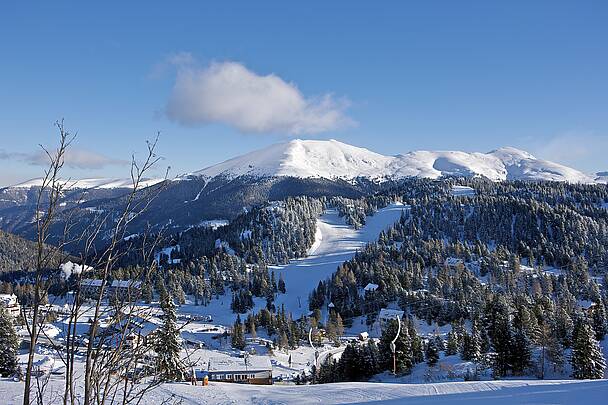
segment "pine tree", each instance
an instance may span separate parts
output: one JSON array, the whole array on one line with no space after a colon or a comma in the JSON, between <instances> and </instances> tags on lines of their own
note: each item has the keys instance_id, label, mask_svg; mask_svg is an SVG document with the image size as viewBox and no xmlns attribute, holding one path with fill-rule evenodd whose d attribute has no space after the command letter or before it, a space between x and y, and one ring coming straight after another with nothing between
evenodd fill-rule
<instances>
[{"instance_id":1,"label":"pine tree","mask_svg":"<svg viewBox=\"0 0 608 405\"><path fill-rule=\"evenodd\" d=\"M456 334L454 331L450 331L448 334L447 344L446 349L446 356L449 356L454 355L458 353L458 342Z\"/></svg>"},{"instance_id":2,"label":"pine tree","mask_svg":"<svg viewBox=\"0 0 608 405\"><path fill-rule=\"evenodd\" d=\"M231 339L231 343L232 347L236 349L243 350L246 346L243 327L239 314L238 313L234 324Z\"/></svg>"},{"instance_id":3,"label":"pine tree","mask_svg":"<svg viewBox=\"0 0 608 405\"><path fill-rule=\"evenodd\" d=\"M511 343L511 353L510 364L514 374L521 375L530 364L531 352L531 343L530 339L526 333L526 322L530 319L526 316L521 317L522 311L515 316L513 324L513 335ZM526 310L522 313L528 314Z\"/></svg>"},{"instance_id":4,"label":"pine tree","mask_svg":"<svg viewBox=\"0 0 608 405\"><path fill-rule=\"evenodd\" d=\"M283 275L283 273L281 273L279 277L278 287L278 291L284 294L286 293L286 287Z\"/></svg>"},{"instance_id":5,"label":"pine tree","mask_svg":"<svg viewBox=\"0 0 608 405\"><path fill-rule=\"evenodd\" d=\"M18 341L14 327L12 318L4 309L0 307L0 375L5 377L13 374L17 371L18 365L17 357Z\"/></svg>"},{"instance_id":6,"label":"pine tree","mask_svg":"<svg viewBox=\"0 0 608 405\"><path fill-rule=\"evenodd\" d=\"M160 304L163 311L163 326L158 332L156 339L155 350L157 354L157 368L160 378L171 381L181 381L184 377L184 367L180 359L180 353L179 332L177 329L176 307L171 296L166 295L165 300Z\"/></svg>"},{"instance_id":7,"label":"pine tree","mask_svg":"<svg viewBox=\"0 0 608 405\"><path fill-rule=\"evenodd\" d=\"M505 376L511 367L513 331L509 316L509 309L503 297L500 297L489 304L489 307L486 312L487 313L488 333L491 339L493 348L495 352L494 371L498 376Z\"/></svg>"},{"instance_id":8,"label":"pine tree","mask_svg":"<svg viewBox=\"0 0 608 405\"><path fill-rule=\"evenodd\" d=\"M548 359L553 365L553 371L562 373L564 365L564 349L559 339L555 334L551 334L548 341L547 350L547 355Z\"/></svg>"},{"instance_id":9,"label":"pine tree","mask_svg":"<svg viewBox=\"0 0 608 405\"><path fill-rule=\"evenodd\" d=\"M593 307L592 317L593 327L595 332L595 336L596 340L601 341L605 336L608 332L608 326L606 317L606 313L604 305L603 300L600 299Z\"/></svg>"},{"instance_id":10,"label":"pine tree","mask_svg":"<svg viewBox=\"0 0 608 405\"><path fill-rule=\"evenodd\" d=\"M594 336L594 331L585 319L580 319L575 328L573 339L573 347L571 360L572 368L572 377L578 379L599 379L603 378L606 364L601 348Z\"/></svg>"},{"instance_id":11,"label":"pine tree","mask_svg":"<svg viewBox=\"0 0 608 405\"><path fill-rule=\"evenodd\" d=\"M414 324L410 318L406 318L406 323L411 344L412 354L412 360L413 364L420 363L424 361L424 353L423 342L421 338L418 334L415 328Z\"/></svg>"},{"instance_id":12,"label":"pine tree","mask_svg":"<svg viewBox=\"0 0 608 405\"><path fill-rule=\"evenodd\" d=\"M432 367L437 364L437 363L439 359L439 353L434 339L430 339L426 346L426 348L425 355L427 364L431 367Z\"/></svg>"},{"instance_id":13,"label":"pine tree","mask_svg":"<svg viewBox=\"0 0 608 405\"><path fill-rule=\"evenodd\" d=\"M255 317L251 316L249 324L249 328L251 336L253 339L257 338L257 334L255 322Z\"/></svg>"}]
</instances>

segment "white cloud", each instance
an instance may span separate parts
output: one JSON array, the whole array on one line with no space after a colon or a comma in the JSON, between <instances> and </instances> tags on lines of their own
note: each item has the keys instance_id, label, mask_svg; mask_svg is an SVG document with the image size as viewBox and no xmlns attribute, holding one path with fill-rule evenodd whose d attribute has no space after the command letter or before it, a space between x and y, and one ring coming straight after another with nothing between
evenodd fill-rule
<instances>
[{"instance_id":1,"label":"white cloud","mask_svg":"<svg viewBox=\"0 0 608 405\"><path fill-rule=\"evenodd\" d=\"M334 130L355 123L344 114L348 104L348 100L336 100L330 93L315 97L305 97L293 83L289 83L274 74L262 76L247 69L244 65L234 62L213 63L203 68L194 67L188 54L181 54L170 63L178 65L176 81L166 108L167 117L181 124L192 126L218 122L232 126L245 133L284 133L292 135L311 134Z\"/></svg>"},{"instance_id":2,"label":"white cloud","mask_svg":"<svg viewBox=\"0 0 608 405\"><path fill-rule=\"evenodd\" d=\"M64 157L65 165L72 168L85 169L99 169L113 165L127 165L129 162L125 160L111 158L99 153L87 150L74 148L68 148ZM6 159L23 161L32 165L41 166L49 165L49 159L45 152L41 150L32 153L8 152L0 150L0 159Z\"/></svg>"}]
</instances>

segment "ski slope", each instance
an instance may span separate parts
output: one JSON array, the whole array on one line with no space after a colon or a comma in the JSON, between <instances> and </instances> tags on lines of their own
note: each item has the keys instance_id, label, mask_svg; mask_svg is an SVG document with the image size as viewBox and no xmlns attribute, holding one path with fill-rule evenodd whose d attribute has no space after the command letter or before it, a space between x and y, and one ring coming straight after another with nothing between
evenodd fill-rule
<instances>
[{"instance_id":1,"label":"ski slope","mask_svg":"<svg viewBox=\"0 0 608 405\"><path fill-rule=\"evenodd\" d=\"M186 383L167 383L156 388L146 395L142 403L153 405L176 403L183 405L196 405L201 404L212 405L237 404L268 405L291 404L305 405L310 404L369 404L380 405L421 404L447 405L460 404L480 404L504 405L527 404L604 404L608 390L608 380L581 381L565 380L507 380L505 381L487 381L420 384L362 383L341 383L317 385L284 385L262 386L212 382L206 387L190 385ZM15 405L22 403L23 384L0 378L0 396L4 405ZM51 379L47 392L54 392L47 404L58 404L62 401L56 394L61 388L59 384L60 380Z\"/></svg>"},{"instance_id":2,"label":"ski slope","mask_svg":"<svg viewBox=\"0 0 608 405\"><path fill-rule=\"evenodd\" d=\"M283 274L286 285L286 293L276 295L275 304L278 309L283 304L287 312L291 312L295 319L308 313L308 295L318 284L319 280L324 280L332 275L341 263L352 258L356 251L364 247L367 242L376 241L381 231L396 222L407 207L400 203L395 203L378 211L374 216L367 217L365 226L358 230L346 225L335 209L331 209L324 213L317 221L316 240L309 252L309 256L305 258L291 261L287 266L271 266L277 279ZM212 315L215 323L223 325L233 325L236 315L230 310L231 294L227 294L211 301L208 306L204 307L187 304L180 307L180 313L200 314L202 312ZM254 312L264 308L266 304L266 300L262 298L254 298L255 307Z\"/></svg>"},{"instance_id":3,"label":"ski slope","mask_svg":"<svg viewBox=\"0 0 608 405\"><path fill-rule=\"evenodd\" d=\"M564 380L548 381L528 380L508 381L462 382L423 384L357 383L344 383L302 386L258 386L223 383L212 383L206 387L171 384L162 385L146 403L151 404L160 404L160 398L172 398L181 400L183 405L196 404L262 404L266 405L283 404L388 404L393 405L408 404L483 404L502 405L525 404L604 404L608 393L608 380L582 381L568 381Z\"/></svg>"},{"instance_id":4,"label":"ski slope","mask_svg":"<svg viewBox=\"0 0 608 405\"><path fill-rule=\"evenodd\" d=\"M278 294L275 303L278 309L283 305L296 319L308 313L308 295L318 284L319 280L324 280L332 275L340 264L352 258L357 250L361 249L369 242L376 241L381 231L396 222L407 207L401 204L393 204L366 218L366 225L357 231L345 224L343 219L339 217L336 210L328 210L317 222L317 244L308 257L292 261L289 265L272 267L276 274L277 279L281 274L285 280L287 290L285 294Z\"/></svg>"}]
</instances>

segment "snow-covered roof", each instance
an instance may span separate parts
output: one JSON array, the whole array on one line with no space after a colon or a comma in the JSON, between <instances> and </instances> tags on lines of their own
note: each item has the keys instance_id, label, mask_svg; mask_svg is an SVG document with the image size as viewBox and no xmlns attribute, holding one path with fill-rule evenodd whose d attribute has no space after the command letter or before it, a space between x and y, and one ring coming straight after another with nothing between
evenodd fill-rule
<instances>
[{"instance_id":1,"label":"snow-covered roof","mask_svg":"<svg viewBox=\"0 0 608 405\"><path fill-rule=\"evenodd\" d=\"M458 258L450 257L449 257L445 260L445 264L448 266L456 266L463 263L463 260Z\"/></svg>"},{"instance_id":2,"label":"snow-covered roof","mask_svg":"<svg viewBox=\"0 0 608 405\"><path fill-rule=\"evenodd\" d=\"M374 291L378 289L378 284L370 283L368 283L364 288L365 291Z\"/></svg>"},{"instance_id":3,"label":"snow-covered roof","mask_svg":"<svg viewBox=\"0 0 608 405\"><path fill-rule=\"evenodd\" d=\"M81 282L81 286L90 287L101 287L102 283L103 280L99 279L83 279Z\"/></svg>"},{"instance_id":4,"label":"snow-covered roof","mask_svg":"<svg viewBox=\"0 0 608 405\"><path fill-rule=\"evenodd\" d=\"M472 188L467 186L454 185L451 190L451 194L456 197L463 196L474 196L476 195L476 191Z\"/></svg>"},{"instance_id":5,"label":"snow-covered roof","mask_svg":"<svg viewBox=\"0 0 608 405\"><path fill-rule=\"evenodd\" d=\"M111 288L140 288L141 285L141 281L127 280L113 280L111 286Z\"/></svg>"},{"instance_id":6,"label":"snow-covered roof","mask_svg":"<svg viewBox=\"0 0 608 405\"><path fill-rule=\"evenodd\" d=\"M245 358L226 356L218 357L211 357L198 364L205 364L205 370L207 365L209 365L209 371L214 372L236 372L243 371L266 370L272 370L272 366L269 357L265 356L247 356L247 365L245 365Z\"/></svg>"}]
</instances>

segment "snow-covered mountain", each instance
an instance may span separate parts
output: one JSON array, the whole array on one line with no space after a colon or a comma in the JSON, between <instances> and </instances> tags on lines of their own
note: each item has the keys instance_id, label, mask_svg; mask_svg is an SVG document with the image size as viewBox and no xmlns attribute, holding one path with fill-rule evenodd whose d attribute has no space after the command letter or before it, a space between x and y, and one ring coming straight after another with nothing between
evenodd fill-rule
<instances>
[{"instance_id":1,"label":"snow-covered mountain","mask_svg":"<svg viewBox=\"0 0 608 405\"><path fill-rule=\"evenodd\" d=\"M585 183L595 183L595 177L556 163L539 159L524 151L509 147L501 148L488 153L449 151L416 151L394 156L388 156L333 140L326 141L314 140L294 140L289 142L278 144L237 157L190 174L210 178L218 176L233 178L245 175L256 177L285 177L338 179L349 180L360 177L376 180L385 180L412 177L437 178L443 176L474 177L483 176L494 181L507 180L546 180Z\"/></svg>"},{"instance_id":2,"label":"snow-covered mountain","mask_svg":"<svg viewBox=\"0 0 608 405\"><path fill-rule=\"evenodd\" d=\"M89 179L69 180L62 180L65 184L65 188L70 190L75 189L119 189L124 188L129 189L133 188L131 179L103 178L87 178ZM43 179L41 178L37 178L7 187L8 188L20 189L36 187L41 187ZM139 187L147 187L158 183L164 179L143 179Z\"/></svg>"}]
</instances>

